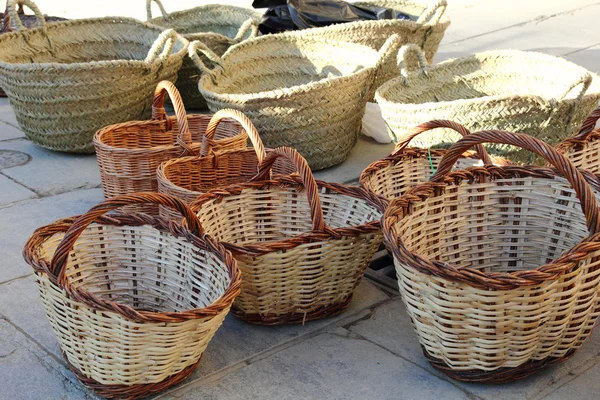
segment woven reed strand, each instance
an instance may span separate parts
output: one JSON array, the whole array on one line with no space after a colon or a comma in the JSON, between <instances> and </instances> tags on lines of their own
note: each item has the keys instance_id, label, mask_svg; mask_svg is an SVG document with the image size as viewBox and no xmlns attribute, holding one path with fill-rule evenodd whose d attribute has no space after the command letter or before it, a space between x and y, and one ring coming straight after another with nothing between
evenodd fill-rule
<instances>
[{"instance_id":1,"label":"woven reed strand","mask_svg":"<svg viewBox=\"0 0 600 400\"><path fill-rule=\"evenodd\" d=\"M600 129L594 129L600 116L600 106L590 114L583 123L580 130L577 135L567 139L557 146L557 150L562 152L576 167L588 170L596 174L600 174Z\"/></svg>"}]
</instances>

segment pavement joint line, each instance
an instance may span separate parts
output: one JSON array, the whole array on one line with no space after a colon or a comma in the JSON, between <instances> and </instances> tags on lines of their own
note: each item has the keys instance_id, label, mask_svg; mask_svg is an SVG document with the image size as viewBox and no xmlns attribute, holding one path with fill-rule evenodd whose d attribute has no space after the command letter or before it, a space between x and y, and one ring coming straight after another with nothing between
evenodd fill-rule
<instances>
[{"instance_id":1,"label":"pavement joint line","mask_svg":"<svg viewBox=\"0 0 600 400\"><path fill-rule=\"evenodd\" d=\"M14 125L13 123L0 119L0 122L4 123L14 128L18 129L22 131L20 127L18 125Z\"/></svg>"},{"instance_id":2,"label":"pavement joint line","mask_svg":"<svg viewBox=\"0 0 600 400\"><path fill-rule=\"evenodd\" d=\"M3 281L0 282L0 286L6 284L16 281L20 280L25 279L35 274L31 273L29 273L29 274L16 277Z\"/></svg>"},{"instance_id":3,"label":"pavement joint line","mask_svg":"<svg viewBox=\"0 0 600 400\"><path fill-rule=\"evenodd\" d=\"M576 366L568 371L563 375L558 377L557 379L553 380L552 384L538 392L530 397L531 400L541 400L547 397L561 388L570 382L576 379L592 368L597 365L600 360L600 353L599 353L577 366Z\"/></svg>"},{"instance_id":4,"label":"pavement joint line","mask_svg":"<svg viewBox=\"0 0 600 400\"><path fill-rule=\"evenodd\" d=\"M42 197L46 197L42 195L39 192L34 189L30 187L3 173L4 169L9 169L12 167L8 167L0 170L0 175L4 176L5 177L14 183L19 185L34 193L38 198ZM25 200L34 200L32 199L26 199L18 201L12 203L8 203L5 205L11 204L15 204ZM21 165L24 165L30 162L32 158L30 156L30 160L26 163ZM4 208L3 204L0 208Z\"/></svg>"},{"instance_id":5,"label":"pavement joint line","mask_svg":"<svg viewBox=\"0 0 600 400\"><path fill-rule=\"evenodd\" d=\"M34 192L38 197L35 198L25 199L15 202L0 205L0 210L29 202L52 197L69 193L73 193L78 191L87 190L91 190L100 188L103 186L100 184L91 186L85 185L59 192L54 192L46 194L40 194L24 185L21 185ZM0 174L10 179L12 179L5 175L0 171ZM70 215L67 215L63 218L70 217Z\"/></svg>"},{"instance_id":6,"label":"pavement joint line","mask_svg":"<svg viewBox=\"0 0 600 400\"><path fill-rule=\"evenodd\" d=\"M564 54L561 54L562 57L567 56L578 53L600 45L600 41L599 43L592 44L592 45L575 50Z\"/></svg>"}]
</instances>

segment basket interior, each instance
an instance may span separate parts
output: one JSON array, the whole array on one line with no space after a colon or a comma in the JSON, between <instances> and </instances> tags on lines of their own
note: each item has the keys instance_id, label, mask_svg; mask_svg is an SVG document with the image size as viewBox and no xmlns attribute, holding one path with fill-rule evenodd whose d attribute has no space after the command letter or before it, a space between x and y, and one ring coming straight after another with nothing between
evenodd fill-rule
<instances>
[{"instance_id":1,"label":"basket interior","mask_svg":"<svg viewBox=\"0 0 600 400\"><path fill-rule=\"evenodd\" d=\"M230 283L230 279L226 265L216 255L196 248L186 240L178 238L147 225L141 226L119 226L92 224L82 233L70 255L67 266L67 275L73 287L82 288L107 301L112 301L129 306L139 311L162 312L179 312L197 308L203 308L211 304L224 294ZM64 234L60 233L49 237L38 250L40 259L50 260Z\"/></svg>"},{"instance_id":2,"label":"basket interior","mask_svg":"<svg viewBox=\"0 0 600 400\"><path fill-rule=\"evenodd\" d=\"M469 184L464 181L457 185L448 185L442 191L414 205L411 213L396 224L396 232L408 250L430 260L446 262L458 268L473 268L487 272L509 272L534 269L551 261L573 247L588 235L584 217L574 191L563 178L549 179L524 177Z\"/></svg>"},{"instance_id":3,"label":"basket interior","mask_svg":"<svg viewBox=\"0 0 600 400\"><path fill-rule=\"evenodd\" d=\"M48 26L47 37L40 28L29 31L25 34L19 33L4 34L0 39L0 61L13 64L48 63L61 63L66 64L84 62L112 60L144 60L153 44L161 32L159 28L151 28L129 20L116 19L101 19L86 23L68 22ZM181 40L177 40L172 49L172 55L184 49L184 44Z\"/></svg>"},{"instance_id":4,"label":"basket interior","mask_svg":"<svg viewBox=\"0 0 600 400\"><path fill-rule=\"evenodd\" d=\"M309 206L305 191L298 192L294 187L271 186L263 189L244 189L240 194L227 196L223 198L206 202L197 212L199 218L206 231L220 241L242 245L287 239L312 230L312 225ZM325 223L332 228L356 226L381 219L381 214L365 201L349 196L336 193L323 187L320 194Z\"/></svg>"}]
</instances>

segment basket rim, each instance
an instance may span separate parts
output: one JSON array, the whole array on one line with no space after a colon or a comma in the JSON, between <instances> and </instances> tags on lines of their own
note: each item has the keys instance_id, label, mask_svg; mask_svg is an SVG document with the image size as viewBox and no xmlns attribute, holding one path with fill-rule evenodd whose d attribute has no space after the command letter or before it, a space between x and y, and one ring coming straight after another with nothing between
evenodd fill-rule
<instances>
[{"instance_id":1,"label":"basket rim","mask_svg":"<svg viewBox=\"0 0 600 400\"><path fill-rule=\"evenodd\" d=\"M445 11L436 23L432 24L428 21L424 23L416 23L418 22L413 20L397 19L373 20L365 20L349 22L344 24L331 25L336 27L351 24L367 25L368 23L390 21L393 23L386 23L386 25L396 25L396 22L403 22L403 25L412 25L413 29L417 29L425 27L435 28L444 25L448 26L451 21ZM408 1L404 0L398 1L386 0L388 1L366 0L360 0L352 3L356 5L372 5L376 6L382 3L400 3L399 6L411 5L412 6L417 6L425 11L429 4L425 4L417 1ZM397 11L402 11L402 8L393 9ZM317 27L312 29L318 29Z\"/></svg>"},{"instance_id":2,"label":"basket rim","mask_svg":"<svg viewBox=\"0 0 600 400\"><path fill-rule=\"evenodd\" d=\"M98 217L95 223L104 225L119 226L138 226L149 225L156 229L182 239L192 244L198 249L213 253L224 263L230 278L230 282L221 296L206 307L181 311L159 312L137 310L128 305L102 299L94 294L82 288L75 288L70 285L66 288L62 288L50 279L53 275L50 271L50 260L38 258L36 251L44 242L57 233L66 232L71 226L78 216L64 218L36 229L26 243L23 252L24 259L34 270L36 274L48 276L52 284L57 286L74 300L82 303L95 310L100 311L114 312L125 318L135 322L158 323L184 322L190 320L213 317L230 307L241 288L241 274L236 261L228 250L209 235L195 236L186 227L171 223L166 219L145 214L110 214L110 215Z\"/></svg>"},{"instance_id":3,"label":"basket rim","mask_svg":"<svg viewBox=\"0 0 600 400\"><path fill-rule=\"evenodd\" d=\"M586 147L590 143L600 139L600 128L591 131L583 137L579 137L573 136L566 139L562 142L557 145L556 149L563 152L571 150L574 151L580 150Z\"/></svg>"},{"instance_id":4,"label":"basket rim","mask_svg":"<svg viewBox=\"0 0 600 400\"><path fill-rule=\"evenodd\" d=\"M323 232L309 231L284 239L250 243L242 245L220 241L223 246L235 255L242 254L253 256L265 255L283 250L288 250L303 244L321 242L332 239L339 239L343 237L357 237L364 234L375 233L381 229L381 220L377 219L360 225L337 228L332 228L327 226ZM305 189L300 176L296 174L292 175L276 175L273 179L264 181L254 181L231 185L210 190L198 197L190 206L193 212L198 213L203 204L215 200L219 202L230 196L241 194L245 190L264 190L272 187L287 188L295 188L300 192ZM315 180L319 189L325 188L337 194L352 197L363 201L374 208L382 215L389 202L384 198L368 191L362 187L345 185L338 183Z\"/></svg>"},{"instance_id":5,"label":"basket rim","mask_svg":"<svg viewBox=\"0 0 600 400\"><path fill-rule=\"evenodd\" d=\"M16 71L32 71L48 69L59 70L58 72L87 69L85 70L100 68L130 67L134 66L146 69L153 65L143 60L129 60L121 59L68 63L51 62L39 63L12 63L4 61L0 58L0 68ZM74 25L99 24L105 24L108 26L112 26L116 24L128 23L134 25L138 25L140 28L154 31L158 34L162 33L165 29L157 25L127 17L100 17L98 18L92 18L60 21L49 24L45 27L36 27L28 29L24 31L8 32L0 35L0 42L10 40L14 37L46 29L49 31L58 30L65 30ZM183 58L187 52L188 40L180 34L176 33L177 40L181 43L182 47L179 51L169 54L168 60L177 57Z\"/></svg>"},{"instance_id":6,"label":"basket rim","mask_svg":"<svg viewBox=\"0 0 600 400\"><path fill-rule=\"evenodd\" d=\"M549 281L555 280L566 273L568 269L587 257L589 253L600 249L600 233L586 236L570 249L551 262L529 270L524 269L511 272L487 272L472 268L458 268L450 263L441 261L432 261L421 255L406 248L396 231L395 224L411 213L413 204L418 203L435 196L436 190L465 181L472 183L479 180L529 177L553 180L559 179L566 180L556 169L546 167L509 165L509 166L491 166L487 165L449 172L442 182L428 182L418 185L406 194L397 198L391 202L382 219L382 230L395 258L402 259L402 262L421 273L437 276L455 282L468 285L474 287L497 290L507 290L536 285ZM595 191L600 192L600 178L588 171L580 170L585 179Z\"/></svg>"}]
</instances>

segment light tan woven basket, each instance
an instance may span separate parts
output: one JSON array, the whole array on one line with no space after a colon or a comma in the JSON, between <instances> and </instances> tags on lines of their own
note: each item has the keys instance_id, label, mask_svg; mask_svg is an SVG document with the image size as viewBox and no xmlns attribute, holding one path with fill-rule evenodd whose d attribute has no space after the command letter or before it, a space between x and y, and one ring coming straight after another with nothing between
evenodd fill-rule
<instances>
[{"instance_id":1,"label":"light tan woven basket","mask_svg":"<svg viewBox=\"0 0 600 400\"><path fill-rule=\"evenodd\" d=\"M266 325L302 322L339 314L347 307L366 267L382 242L379 220L387 202L361 188L315 180L305 160L292 148L274 149L261 165L259 174L250 182L220 188L205 193L191 206L209 233L232 251L244 276L241 293L232 310L235 315L251 323ZM282 155L296 166L299 175L280 175L266 181L274 161Z\"/></svg>"},{"instance_id":2,"label":"light tan woven basket","mask_svg":"<svg viewBox=\"0 0 600 400\"><path fill-rule=\"evenodd\" d=\"M265 150L258 133L252 123L245 115L238 111L225 109L217 112L210 121L203 139L209 142L205 150L205 155L181 157L164 162L159 166L156 172L159 192L180 198L187 203L191 203L204 193L215 188L248 181L258 173L258 166L264 160L269 149ZM227 118L235 121L242 126L253 144L253 148L227 150L214 153L212 146L212 140L219 125ZM278 160L273 167L273 172L281 174L290 174L295 172L295 165ZM181 215L166 207L160 207L160 215L170 219L181 219Z\"/></svg>"},{"instance_id":3,"label":"light tan woven basket","mask_svg":"<svg viewBox=\"0 0 600 400\"><path fill-rule=\"evenodd\" d=\"M156 169L163 162L173 158L191 154L206 154L206 150L200 149L200 144L212 115L194 114L187 116L182 100L172 82L164 81L158 84L155 90L153 106L153 120L143 121L133 121L107 126L96 133L94 140L105 199L106 198L143 191L157 192L158 188ZM219 129L212 133L211 141L205 141L205 146L211 145L214 151L246 148L247 135L241 126L234 121L229 120L219 124ZM144 204L143 206L127 207L128 211L142 211L154 215L158 213L158 207L153 204ZM175 116L168 116L164 108L165 93L171 98L175 111Z\"/></svg>"},{"instance_id":4,"label":"light tan woven basket","mask_svg":"<svg viewBox=\"0 0 600 400\"><path fill-rule=\"evenodd\" d=\"M593 184L596 194L600 186L597 176L587 173L585 177L563 156L546 143L527 135L492 130L473 133L460 140L442 158L437 172L428 182L413 188L402 197L392 200L382 220L386 241L393 251L400 291L425 354L433 366L457 380L497 383L523 378L546 366L570 357L590 334L600 314L600 246L598 202L586 179ZM452 166L471 146L486 142L508 144L532 151L545 158L557 169L528 166L486 166L451 172Z\"/></svg>"},{"instance_id":5,"label":"light tan woven basket","mask_svg":"<svg viewBox=\"0 0 600 400\"><path fill-rule=\"evenodd\" d=\"M590 114L583 123L579 132L574 136L565 140L557 146L557 150L563 153L576 167L588 170L596 174L600 174L600 129L595 129L596 124L600 117L600 106Z\"/></svg>"},{"instance_id":6,"label":"light tan woven basket","mask_svg":"<svg viewBox=\"0 0 600 400\"><path fill-rule=\"evenodd\" d=\"M133 399L143 397L176 384L189 376L198 364L207 345L223 321L240 289L240 275L235 260L219 243L204 235L196 217L187 206L178 199L154 193L140 193L106 200L80 217L64 219L36 230L24 248L24 259L34 268L39 289L51 326L55 333L66 361L77 377L87 386L101 396ZM189 229L143 214L101 216L120 206L147 202L157 203L177 209L185 216Z\"/></svg>"},{"instance_id":7,"label":"light tan woven basket","mask_svg":"<svg viewBox=\"0 0 600 400\"><path fill-rule=\"evenodd\" d=\"M205 44L216 54L220 56L231 46L249 38L255 37L258 32L258 20L261 14L251 9L221 4L205 5L186 10L179 11L168 14L159 0L147 0L147 21L166 28L172 28L189 40L200 40ZM198 69L189 57L185 57L179 71L176 85L185 103L188 108L204 109L208 107L206 102L198 90L198 83L201 75ZM154 1L160 8L163 17L152 18L151 6ZM208 58L202 56L204 63L212 68L212 64Z\"/></svg>"},{"instance_id":8,"label":"light tan woven basket","mask_svg":"<svg viewBox=\"0 0 600 400\"><path fill-rule=\"evenodd\" d=\"M352 43L336 42L302 36L304 31L299 31L250 39L230 48L221 59L200 42L193 42L189 50L190 55L204 72L199 87L213 113L225 107L240 110L250 118L260 133L265 146L272 148L283 146L295 148L306 158L312 169L316 170L339 164L347 158L357 139L369 94L376 72L387 59L393 55L392 50L400 40L397 35L392 36L378 52L367 46ZM209 70L195 53L199 50L219 66Z\"/></svg>"},{"instance_id":9,"label":"light tan woven basket","mask_svg":"<svg viewBox=\"0 0 600 400\"><path fill-rule=\"evenodd\" d=\"M11 18L21 31L0 35L0 85L7 94L20 126L28 138L40 146L55 150L83 153L91 153L94 149L92 139L95 132L105 125L149 117L153 90L156 84L162 80L175 81L187 48L188 41L171 30L164 31L158 27L132 19L116 17L67 21L46 25L42 14L31 0L15 0L12 7L22 3L34 11L42 26L34 29L24 29L16 12L11 13Z\"/></svg>"},{"instance_id":10,"label":"light tan woven basket","mask_svg":"<svg viewBox=\"0 0 600 400\"><path fill-rule=\"evenodd\" d=\"M381 107L382 115L388 125L392 138L402 139L408 130L424 121L436 119L452 120L461 124L470 130L499 129L526 133L552 144L560 142L577 130L588 113L596 107L600 98L600 79L583 68L563 59L541 53L506 50L484 52L463 58L445 61L429 67L421 50L415 44L402 47L398 55L399 66L402 70L402 76L386 83L377 90L376 98ZM504 155L515 161L531 161L530 153L519 151L507 145L488 145L490 153ZM417 146L427 148L440 141L440 132L429 135L422 135L414 142Z\"/></svg>"}]
</instances>

